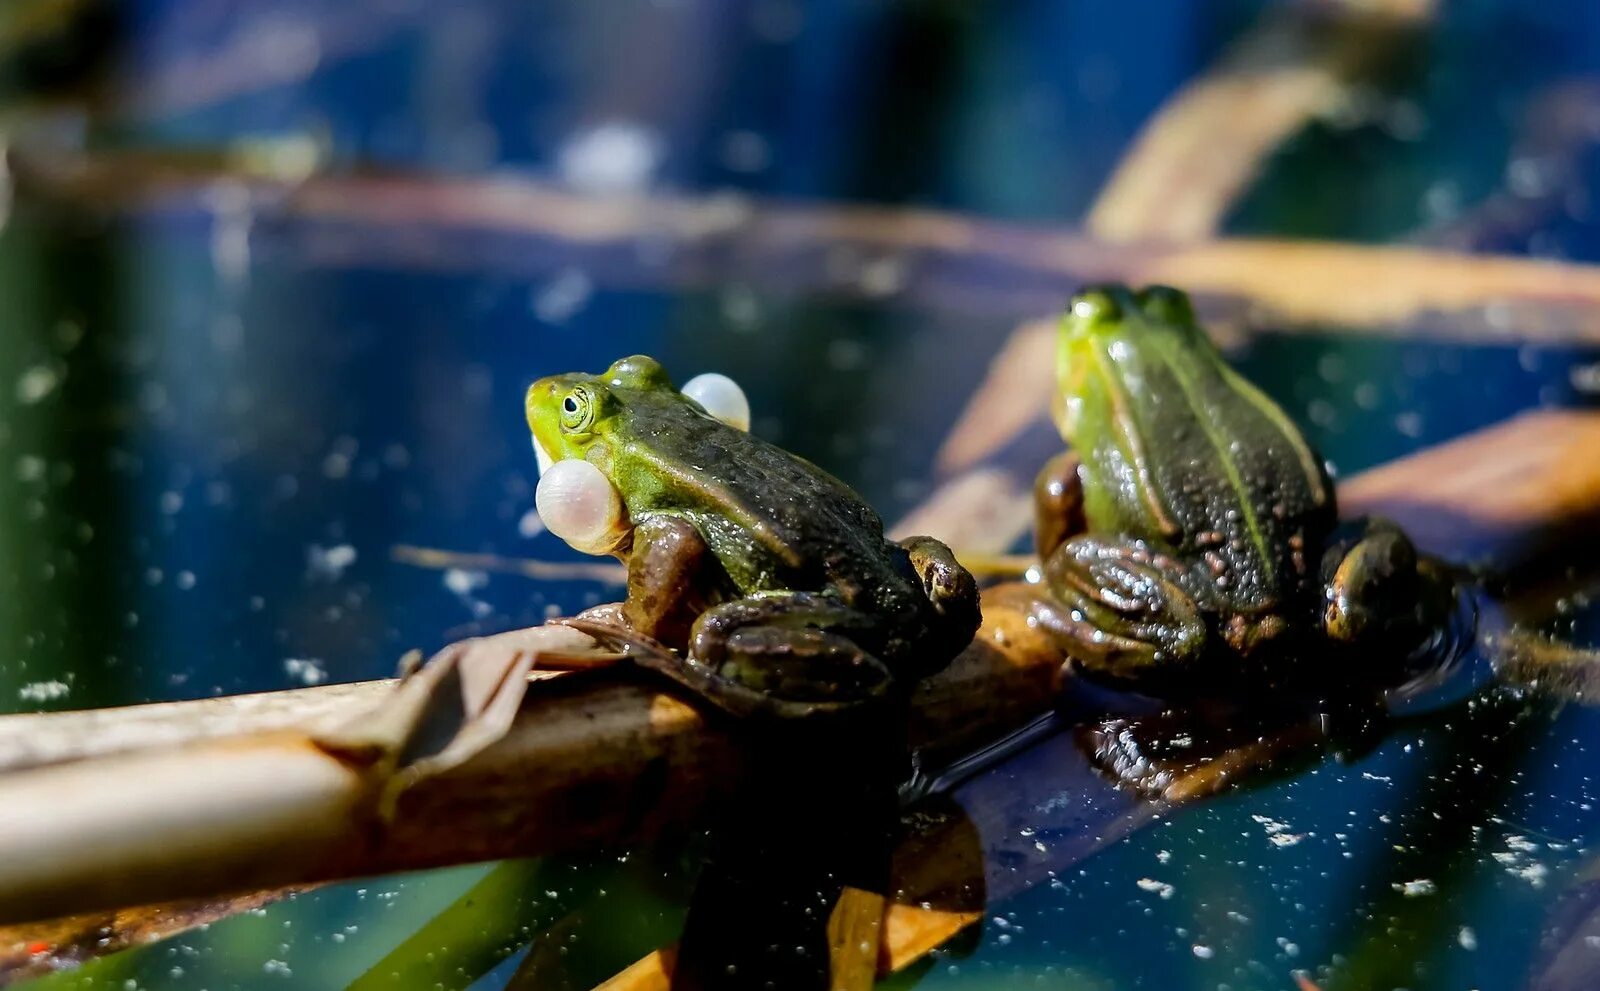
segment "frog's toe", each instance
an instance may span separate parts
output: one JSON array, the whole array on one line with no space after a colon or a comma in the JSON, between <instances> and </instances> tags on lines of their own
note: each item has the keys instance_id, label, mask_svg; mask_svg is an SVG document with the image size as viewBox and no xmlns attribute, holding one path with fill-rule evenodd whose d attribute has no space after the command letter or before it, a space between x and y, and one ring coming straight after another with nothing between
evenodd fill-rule
<instances>
[{"instance_id":1,"label":"frog's toe","mask_svg":"<svg viewBox=\"0 0 1600 991\"><path fill-rule=\"evenodd\" d=\"M620 652L629 658L642 661L648 658L677 658L673 651L653 638L635 631L620 621L613 621L607 613L590 614L606 608L602 606L585 612L577 616L552 620L550 624L565 626L586 634L605 647Z\"/></svg>"},{"instance_id":2,"label":"frog's toe","mask_svg":"<svg viewBox=\"0 0 1600 991\"><path fill-rule=\"evenodd\" d=\"M1046 576L1063 609L1057 611L1056 631L1073 657L1086 668L1116 678L1155 687L1183 677L1208 650L1210 631L1197 603L1174 579L1171 572L1140 547L1081 536L1067 542L1046 564Z\"/></svg>"},{"instance_id":3,"label":"frog's toe","mask_svg":"<svg viewBox=\"0 0 1600 991\"><path fill-rule=\"evenodd\" d=\"M922 582L923 591L934 611L939 636L948 642L951 656L963 648L974 636L981 622L980 596L976 580L967 568L962 565L947 545L932 537L916 535L901 542Z\"/></svg>"}]
</instances>

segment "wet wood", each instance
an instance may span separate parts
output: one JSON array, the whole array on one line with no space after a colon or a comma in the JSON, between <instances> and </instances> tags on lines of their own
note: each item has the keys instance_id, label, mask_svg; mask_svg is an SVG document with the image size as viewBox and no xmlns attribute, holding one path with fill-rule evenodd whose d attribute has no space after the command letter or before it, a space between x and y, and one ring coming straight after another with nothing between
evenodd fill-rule
<instances>
[{"instance_id":1,"label":"wet wood","mask_svg":"<svg viewBox=\"0 0 1600 991\"><path fill-rule=\"evenodd\" d=\"M1196 240L1215 235L1228 209L1252 183L1272 153L1314 119L1334 112L1356 99L1357 92L1432 14L1431 0L1383 0L1379 2L1295 3L1270 7L1261 22L1241 36L1216 64L1190 81L1148 122L1100 195L1085 223L1089 232L1107 240Z\"/></svg>"},{"instance_id":2,"label":"wet wood","mask_svg":"<svg viewBox=\"0 0 1600 991\"><path fill-rule=\"evenodd\" d=\"M1534 561L1552 556L1558 560L1600 533L1600 492L1596 476L1600 469L1600 411L1551 409L1525 413L1504 423L1428 449L1404 459L1359 475L1339 487L1341 506L1347 514L1382 513L1400 522L1421 548L1458 561L1492 561L1498 570L1515 571Z\"/></svg>"},{"instance_id":3,"label":"wet wood","mask_svg":"<svg viewBox=\"0 0 1600 991\"><path fill-rule=\"evenodd\" d=\"M637 678L576 675L537 682L531 689L509 732L479 755L401 793L391 821L378 814L379 784L368 772L313 745L308 733L289 730L216 737L208 720L192 742L174 745L169 734L180 719L168 708L154 718L137 707L82 716L22 717L33 727L58 719L69 728L51 731L68 740L90 718L113 735L119 714L133 725L160 726L160 746L107 753L91 738L79 737L94 756L71 761L58 747L53 762L0 775L0 921L15 922L153 900L168 900L635 841L688 825L737 780L741 748L693 707ZM1059 688L1060 654L1016 615L993 615L975 645L918 692L910 729L914 742L956 751L1017 724L1049 704ZM250 718L279 721L279 705L244 707L234 729L252 729ZM326 691L280 693L283 707L305 696L320 717L328 716ZM387 689L370 685L342 695L351 707L374 703ZM216 703L191 703L199 712L216 714Z\"/></svg>"}]
</instances>

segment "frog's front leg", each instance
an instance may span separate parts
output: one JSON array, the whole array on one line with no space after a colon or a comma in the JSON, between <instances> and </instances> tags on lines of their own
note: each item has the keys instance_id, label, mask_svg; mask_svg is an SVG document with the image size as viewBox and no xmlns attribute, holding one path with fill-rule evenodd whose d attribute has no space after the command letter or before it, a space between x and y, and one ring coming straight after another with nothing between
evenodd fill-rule
<instances>
[{"instance_id":1,"label":"frog's front leg","mask_svg":"<svg viewBox=\"0 0 1600 991\"><path fill-rule=\"evenodd\" d=\"M625 628L674 649L685 649L693 622L707 608L706 590L718 587L726 578L700 532L688 520L670 516L654 516L637 523L632 536L632 545L627 556L627 594L624 602L608 603L589 608L574 618L580 622Z\"/></svg>"},{"instance_id":2,"label":"frog's front leg","mask_svg":"<svg viewBox=\"0 0 1600 991\"><path fill-rule=\"evenodd\" d=\"M1033 611L1040 624L1049 629L1076 660L1089 669L1133 682L1159 672L1163 679L1191 668L1207 649L1208 629L1199 606L1179 582L1180 565L1138 543L1093 535L1081 535L1067 540L1044 563L1044 579L1053 594L1052 601L1042 601Z\"/></svg>"},{"instance_id":3,"label":"frog's front leg","mask_svg":"<svg viewBox=\"0 0 1600 991\"><path fill-rule=\"evenodd\" d=\"M1036 478L1034 489L1035 517L1035 548L1041 560L1047 560L1069 538L1085 532L1087 528L1083 504L1083 486L1079 471L1081 460L1075 452L1069 450L1048 459Z\"/></svg>"},{"instance_id":4,"label":"frog's front leg","mask_svg":"<svg viewBox=\"0 0 1600 991\"><path fill-rule=\"evenodd\" d=\"M804 591L758 595L725 603L709 610L696 621L681 673L686 683L733 715L795 718L841 711L886 696L894 679L887 666L867 649L883 638L875 619L823 595Z\"/></svg>"}]
</instances>

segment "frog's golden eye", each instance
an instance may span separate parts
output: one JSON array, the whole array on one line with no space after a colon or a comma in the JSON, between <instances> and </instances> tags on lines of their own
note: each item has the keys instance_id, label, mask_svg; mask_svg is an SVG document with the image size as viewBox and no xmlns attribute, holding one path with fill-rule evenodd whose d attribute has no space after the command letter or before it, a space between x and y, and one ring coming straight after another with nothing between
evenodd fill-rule
<instances>
[{"instance_id":1,"label":"frog's golden eye","mask_svg":"<svg viewBox=\"0 0 1600 991\"><path fill-rule=\"evenodd\" d=\"M583 386L577 386L562 399L561 406L561 420L563 428L571 432L585 432L593 425L597 403L591 391Z\"/></svg>"}]
</instances>

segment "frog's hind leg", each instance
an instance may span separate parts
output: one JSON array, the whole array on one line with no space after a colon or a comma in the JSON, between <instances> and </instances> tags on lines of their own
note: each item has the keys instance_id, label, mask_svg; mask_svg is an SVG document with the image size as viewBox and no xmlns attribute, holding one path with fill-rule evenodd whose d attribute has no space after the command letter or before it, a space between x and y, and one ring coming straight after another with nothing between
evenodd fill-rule
<instances>
[{"instance_id":1,"label":"frog's hind leg","mask_svg":"<svg viewBox=\"0 0 1600 991\"><path fill-rule=\"evenodd\" d=\"M1140 544L1085 535L1067 540L1044 564L1045 579L1058 601L1036 608L1037 619L1059 639L1072 656L1088 668L1120 679L1137 680L1154 675L1166 680L1191 668L1207 649L1209 634L1205 619L1193 598L1176 580L1180 567Z\"/></svg>"},{"instance_id":2,"label":"frog's hind leg","mask_svg":"<svg viewBox=\"0 0 1600 991\"><path fill-rule=\"evenodd\" d=\"M813 592L760 595L724 603L705 612L696 623L679 672L665 671L735 716L808 717L851 709L887 697L894 680L888 667L864 646L882 638L872 617Z\"/></svg>"}]
</instances>

